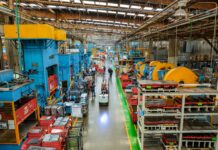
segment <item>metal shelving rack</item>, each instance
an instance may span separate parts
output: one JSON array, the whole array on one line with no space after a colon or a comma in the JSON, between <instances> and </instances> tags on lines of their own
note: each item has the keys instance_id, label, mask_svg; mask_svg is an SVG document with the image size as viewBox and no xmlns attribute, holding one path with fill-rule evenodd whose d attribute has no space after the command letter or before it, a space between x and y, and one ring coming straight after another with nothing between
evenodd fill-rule
<instances>
[{"instance_id":1,"label":"metal shelving rack","mask_svg":"<svg viewBox=\"0 0 218 150\"><path fill-rule=\"evenodd\" d=\"M189 96L197 96L201 95L210 96L214 96L215 106L218 106L217 95L218 97L218 91L213 89L207 88L177 88L174 90L167 90L165 91L164 89L158 90L146 90L142 88L139 85L138 90L138 105L137 109L138 113L137 132L137 136L140 147L141 150L145 149L144 148L144 143L145 135L151 135L160 134L158 135L167 134L178 134L178 146L174 149L177 150L182 150L182 144L183 140L182 138L184 133L215 133L216 135L215 150L217 150L218 148L218 127L216 127L209 129L203 127L202 129L198 129L194 130L195 129L189 128L192 130L187 130L184 126L184 122L185 118L189 117L190 118L195 118L198 116L218 116L218 111L216 108L214 111L202 112L198 111L200 112L193 113L185 112L185 107L186 97ZM146 112L145 109L146 109L145 105L146 97L148 97L149 96L181 96L182 98L181 107L180 112L169 112L165 112L161 113L161 112L156 113L152 112ZM172 116L179 118L179 125L177 130L145 130L145 126L144 122L146 117L157 117L157 116L161 117L165 117ZM140 96L142 96L142 100L140 102Z\"/></svg>"}]
</instances>

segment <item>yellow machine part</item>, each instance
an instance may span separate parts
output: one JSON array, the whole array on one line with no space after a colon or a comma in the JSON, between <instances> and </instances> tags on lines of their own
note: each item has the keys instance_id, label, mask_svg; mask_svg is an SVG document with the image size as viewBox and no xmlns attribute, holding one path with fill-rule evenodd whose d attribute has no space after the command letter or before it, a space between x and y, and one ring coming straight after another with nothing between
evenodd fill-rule
<instances>
[{"instance_id":1,"label":"yellow machine part","mask_svg":"<svg viewBox=\"0 0 218 150\"><path fill-rule=\"evenodd\" d=\"M158 80L158 71L164 69L171 69L175 67L173 64L169 63L158 63L154 69L152 73L152 80Z\"/></svg>"},{"instance_id":2,"label":"yellow machine part","mask_svg":"<svg viewBox=\"0 0 218 150\"><path fill-rule=\"evenodd\" d=\"M146 64L142 64L139 69L140 71L139 70L140 75L144 76L142 75L144 75L144 71Z\"/></svg>"},{"instance_id":3,"label":"yellow machine part","mask_svg":"<svg viewBox=\"0 0 218 150\"><path fill-rule=\"evenodd\" d=\"M144 62L138 62L135 66L136 71L138 71L140 67L143 63Z\"/></svg>"},{"instance_id":4,"label":"yellow machine part","mask_svg":"<svg viewBox=\"0 0 218 150\"><path fill-rule=\"evenodd\" d=\"M65 41L67 39L66 36L66 31L58 29L55 29L55 40L60 41Z\"/></svg>"},{"instance_id":5,"label":"yellow machine part","mask_svg":"<svg viewBox=\"0 0 218 150\"><path fill-rule=\"evenodd\" d=\"M160 63L159 61L151 61L149 65L150 67L154 67Z\"/></svg>"},{"instance_id":6,"label":"yellow machine part","mask_svg":"<svg viewBox=\"0 0 218 150\"><path fill-rule=\"evenodd\" d=\"M41 24L21 24L19 25L20 31L20 38L23 39L55 39L55 31L54 27L50 26L51 25ZM4 30L5 38L8 39L16 39L18 38L17 33L17 29L16 25L4 25Z\"/></svg>"},{"instance_id":7,"label":"yellow machine part","mask_svg":"<svg viewBox=\"0 0 218 150\"><path fill-rule=\"evenodd\" d=\"M164 80L168 80L173 81L180 83L189 84L197 84L198 82L198 76L191 70L185 67L178 67L173 69L172 69L168 72L167 73L164 78Z\"/></svg>"}]
</instances>

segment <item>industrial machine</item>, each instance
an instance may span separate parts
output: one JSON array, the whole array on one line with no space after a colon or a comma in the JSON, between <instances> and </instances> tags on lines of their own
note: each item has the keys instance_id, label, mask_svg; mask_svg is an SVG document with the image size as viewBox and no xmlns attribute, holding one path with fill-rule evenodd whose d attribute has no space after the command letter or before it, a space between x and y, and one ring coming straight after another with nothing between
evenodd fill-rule
<instances>
[{"instance_id":1,"label":"industrial machine","mask_svg":"<svg viewBox=\"0 0 218 150\"><path fill-rule=\"evenodd\" d=\"M37 90L38 104L43 108L48 104L52 104L56 102L57 98L60 96L59 89L59 71L58 42L66 40L66 32L62 30L58 30L51 26L44 24L25 24L19 25L20 33L19 38L15 30L17 29L16 25L5 25L4 27L5 39L15 40L20 39L22 46L22 54L20 59L23 61L23 66L21 66L22 70L29 78L34 80L34 84Z\"/></svg>"},{"instance_id":2,"label":"industrial machine","mask_svg":"<svg viewBox=\"0 0 218 150\"><path fill-rule=\"evenodd\" d=\"M69 54L61 54L57 55L59 56L59 79L61 86L62 92L65 93L68 91L71 85L72 81L71 63L71 55Z\"/></svg>"},{"instance_id":3,"label":"industrial machine","mask_svg":"<svg viewBox=\"0 0 218 150\"><path fill-rule=\"evenodd\" d=\"M27 77L21 74L16 74L11 70L4 70L0 72L0 149L15 150L20 150L21 145L23 140L26 136L29 129L36 125L39 119L39 111L37 103L37 99L35 93L35 87L33 81L28 79Z\"/></svg>"}]
</instances>

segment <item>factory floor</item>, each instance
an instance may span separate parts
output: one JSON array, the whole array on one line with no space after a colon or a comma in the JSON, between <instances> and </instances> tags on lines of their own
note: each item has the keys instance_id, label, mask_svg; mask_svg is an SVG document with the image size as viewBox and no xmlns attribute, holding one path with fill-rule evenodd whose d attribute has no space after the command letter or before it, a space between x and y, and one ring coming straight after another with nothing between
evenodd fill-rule
<instances>
[{"instance_id":1,"label":"factory floor","mask_svg":"<svg viewBox=\"0 0 218 150\"><path fill-rule=\"evenodd\" d=\"M110 96L109 105L107 106L99 106L98 100L98 96L100 92L100 89L103 78L101 75L97 75L96 78L96 97L93 101L91 97L90 96L89 110L87 120L87 122L84 133L84 140L83 138L84 146L84 150L126 150L130 149L130 144L129 146L128 138L125 126L124 116L118 95L118 93L116 85L116 78L114 72L112 79L108 82L110 82L109 91L110 89ZM110 64L107 60L106 62L107 66L111 65ZM108 78L108 74L106 74L106 78ZM108 67L106 67L106 73L108 68Z\"/></svg>"}]
</instances>

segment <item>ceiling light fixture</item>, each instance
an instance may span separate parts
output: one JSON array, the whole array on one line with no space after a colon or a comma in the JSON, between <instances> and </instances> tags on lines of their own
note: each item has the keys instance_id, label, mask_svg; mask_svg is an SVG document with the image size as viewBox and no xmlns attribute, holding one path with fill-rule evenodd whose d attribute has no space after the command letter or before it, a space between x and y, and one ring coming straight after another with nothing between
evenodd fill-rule
<instances>
[{"instance_id":1,"label":"ceiling light fixture","mask_svg":"<svg viewBox=\"0 0 218 150\"><path fill-rule=\"evenodd\" d=\"M151 7L144 7L144 10L153 10L153 8Z\"/></svg>"}]
</instances>

